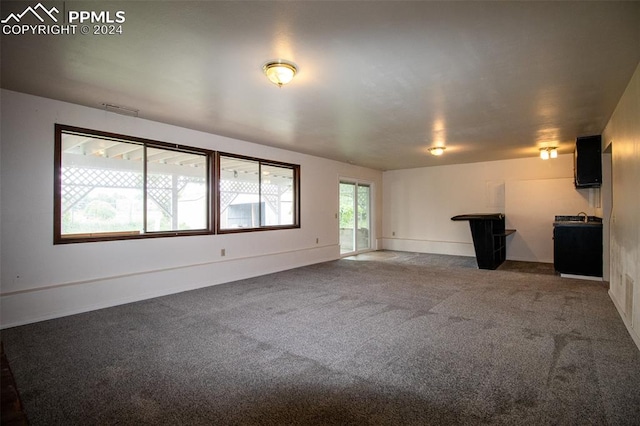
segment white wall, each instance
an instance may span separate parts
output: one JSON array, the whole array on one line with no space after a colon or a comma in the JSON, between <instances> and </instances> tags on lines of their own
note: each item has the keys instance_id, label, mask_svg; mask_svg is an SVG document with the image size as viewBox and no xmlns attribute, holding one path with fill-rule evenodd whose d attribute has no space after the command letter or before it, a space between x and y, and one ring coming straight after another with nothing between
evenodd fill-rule
<instances>
[{"instance_id":1,"label":"white wall","mask_svg":"<svg viewBox=\"0 0 640 426\"><path fill-rule=\"evenodd\" d=\"M610 294L637 345L640 347L640 65L639 65L603 133L603 146L612 145L612 208L609 225L610 235Z\"/></svg>"},{"instance_id":2,"label":"white wall","mask_svg":"<svg viewBox=\"0 0 640 426\"><path fill-rule=\"evenodd\" d=\"M1 262L0 325L7 327L221 283L339 258L337 213L338 209L338 176L347 176L372 182L376 192L375 199L381 200L382 173L378 171L137 118L127 117L104 111L4 90L1 94L1 131L0 244ZM240 234L181 237L59 245L53 245L53 177L54 123L58 123L205 148L301 165L301 228ZM381 201L374 206L374 236L381 234ZM219 256L221 248L226 248L226 257Z\"/></svg>"},{"instance_id":3,"label":"white wall","mask_svg":"<svg viewBox=\"0 0 640 426\"><path fill-rule=\"evenodd\" d=\"M538 158L530 158L390 171L383 173L383 248L396 250L474 256L474 250L468 223L450 221L451 216L469 213L506 213L506 227L518 230L514 235L507 237L507 259L553 263L553 223L555 215L574 215L581 211L593 216L596 212L595 189L575 189L573 182L573 155L565 154L556 159L544 161Z\"/></svg>"}]
</instances>

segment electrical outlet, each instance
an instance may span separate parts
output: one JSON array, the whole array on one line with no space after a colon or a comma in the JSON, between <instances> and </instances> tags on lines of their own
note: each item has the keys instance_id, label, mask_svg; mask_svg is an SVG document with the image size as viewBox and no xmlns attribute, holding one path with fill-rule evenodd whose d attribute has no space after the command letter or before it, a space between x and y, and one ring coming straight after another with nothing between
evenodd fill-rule
<instances>
[{"instance_id":1,"label":"electrical outlet","mask_svg":"<svg viewBox=\"0 0 640 426\"><path fill-rule=\"evenodd\" d=\"M319 238L316 238L316 244L320 243L319 242Z\"/></svg>"},{"instance_id":2,"label":"electrical outlet","mask_svg":"<svg viewBox=\"0 0 640 426\"><path fill-rule=\"evenodd\" d=\"M396 236L394 235L396 234L394 230L392 233L392 236Z\"/></svg>"},{"instance_id":3,"label":"electrical outlet","mask_svg":"<svg viewBox=\"0 0 640 426\"><path fill-rule=\"evenodd\" d=\"M220 252L221 257L224 257L226 254L226 249L222 248L224 249L221 249L221 254Z\"/></svg>"}]
</instances>

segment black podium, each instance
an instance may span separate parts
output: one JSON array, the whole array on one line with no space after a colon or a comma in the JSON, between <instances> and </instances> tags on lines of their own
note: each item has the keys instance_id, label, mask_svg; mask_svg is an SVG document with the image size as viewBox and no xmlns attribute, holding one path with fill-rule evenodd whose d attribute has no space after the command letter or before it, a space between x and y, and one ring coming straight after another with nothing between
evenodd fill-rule
<instances>
[{"instance_id":1,"label":"black podium","mask_svg":"<svg viewBox=\"0 0 640 426\"><path fill-rule=\"evenodd\" d=\"M484 269L494 270L503 263L506 258L506 237L516 231L505 229L505 216L501 213L492 213L490 214L468 214L458 215L451 218L454 221L469 221L478 267Z\"/></svg>"}]
</instances>

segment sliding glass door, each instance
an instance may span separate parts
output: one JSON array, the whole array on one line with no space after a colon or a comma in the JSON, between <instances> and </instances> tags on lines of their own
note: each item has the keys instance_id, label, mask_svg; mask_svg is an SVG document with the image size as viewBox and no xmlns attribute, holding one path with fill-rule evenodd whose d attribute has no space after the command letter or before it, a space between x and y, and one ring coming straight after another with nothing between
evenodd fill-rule
<instances>
[{"instance_id":1,"label":"sliding glass door","mask_svg":"<svg viewBox=\"0 0 640 426\"><path fill-rule=\"evenodd\" d=\"M370 223L371 186L367 184L350 181L341 180L339 184L340 202L339 224L340 240L340 252L342 256L346 255L355 254L362 251L371 250Z\"/></svg>"}]
</instances>

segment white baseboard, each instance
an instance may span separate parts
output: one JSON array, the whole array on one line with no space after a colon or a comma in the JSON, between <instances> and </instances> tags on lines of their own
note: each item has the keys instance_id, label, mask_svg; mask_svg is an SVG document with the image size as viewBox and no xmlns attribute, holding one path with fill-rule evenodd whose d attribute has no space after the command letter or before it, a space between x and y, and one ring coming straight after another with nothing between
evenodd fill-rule
<instances>
[{"instance_id":1,"label":"white baseboard","mask_svg":"<svg viewBox=\"0 0 640 426\"><path fill-rule=\"evenodd\" d=\"M382 243L383 249L388 250L409 252L426 253L452 255L475 257L475 250L472 243L457 242L439 241L414 239L392 238L383 238Z\"/></svg>"},{"instance_id":2,"label":"white baseboard","mask_svg":"<svg viewBox=\"0 0 640 426\"><path fill-rule=\"evenodd\" d=\"M569 278L586 280L603 282L603 278L601 277L587 276L581 275L567 274L562 273L559 275L563 278Z\"/></svg>"},{"instance_id":3,"label":"white baseboard","mask_svg":"<svg viewBox=\"0 0 640 426\"><path fill-rule=\"evenodd\" d=\"M318 247L239 258L228 258L200 264L93 279L89 281L56 284L34 289L3 294L0 298L0 329L8 328L143 300L258 276L337 259L339 258L339 245L328 245Z\"/></svg>"}]
</instances>

